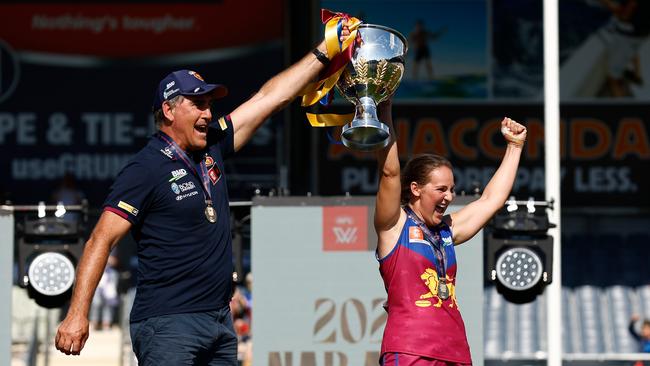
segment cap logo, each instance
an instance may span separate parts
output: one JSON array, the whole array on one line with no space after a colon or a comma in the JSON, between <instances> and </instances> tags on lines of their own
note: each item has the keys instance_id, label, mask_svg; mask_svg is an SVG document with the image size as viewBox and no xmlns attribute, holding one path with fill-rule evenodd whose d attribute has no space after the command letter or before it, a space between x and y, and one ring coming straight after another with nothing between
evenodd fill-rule
<instances>
[{"instance_id":1,"label":"cap logo","mask_svg":"<svg viewBox=\"0 0 650 366\"><path fill-rule=\"evenodd\" d=\"M204 80L201 76L201 75L194 71L189 71L189 74L193 76L199 80L201 81L205 81Z\"/></svg>"},{"instance_id":2,"label":"cap logo","mask_svg":"<svg viewBox=\"0 0 650 366\"><path fill-rule=\"evenodd\" d=\"M172 81L166 84L166 88L164 89L169 89L171 87L175 85L175 81Z\"/></svg>"},{"instance_id":3,"label":"cap logo","mask_svg":"<svg viewBox=\"0 0 650 366\"><path fill-rule=\"evenodd\" d=\"M163 95L164 99L167 99L169 95L171 95L179 91L179 89L177 88L175 89L174 89L167 91L163 92Z\"/></svg>"}]
</instances>

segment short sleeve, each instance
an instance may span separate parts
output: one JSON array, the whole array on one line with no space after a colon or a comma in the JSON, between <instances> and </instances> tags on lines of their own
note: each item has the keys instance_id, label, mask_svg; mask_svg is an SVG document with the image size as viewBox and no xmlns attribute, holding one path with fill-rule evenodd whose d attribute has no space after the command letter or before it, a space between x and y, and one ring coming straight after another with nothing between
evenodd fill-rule
<instances>
[{"instance_id":1,"label":"short sleeve","mask_svg":"<svg viewBox=\"0 0 650 366\"><path fill-rule=\"evenodd\" d=\"M208 132L208 145L211 146L217 144L221 152L221 156L225 159L233 155L234 153L234 129L230 115L225 115L227 116L220 117L217 121L210 124Z\"/></svg>"},{"instance_id":2,"label":"short sleeve","mask_svg":"<svg viewBox=\"0 0 650 366\"><path fill-rule=\"evenodd\" d=\"M103 205L103 210L115 213L135 225L139 223L144 215L144 211L148 207L151 200L153 186L151 183L151 176L146 165L134 159L126 165L118 175L110 189L108 196Z\"/></svg>"}]
</instances>

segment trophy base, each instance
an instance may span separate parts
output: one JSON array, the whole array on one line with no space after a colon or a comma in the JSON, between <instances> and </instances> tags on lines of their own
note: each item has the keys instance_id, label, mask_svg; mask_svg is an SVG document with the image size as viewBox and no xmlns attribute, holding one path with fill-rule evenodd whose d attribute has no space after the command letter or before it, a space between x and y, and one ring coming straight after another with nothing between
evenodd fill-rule
<instances>
[{"instance_id":1,"label":"trophy base","mask_svg":"<svg viewBox=\"0 0 650 366\"><path fill-rule=\"evenodd\" d=\"M370 120L354 120L342 128L341 140L344 145L350 149L367 152L377 150L388 146L391 140L389 127L378 120L368 119Z\"/></svg>"}]
</instances>

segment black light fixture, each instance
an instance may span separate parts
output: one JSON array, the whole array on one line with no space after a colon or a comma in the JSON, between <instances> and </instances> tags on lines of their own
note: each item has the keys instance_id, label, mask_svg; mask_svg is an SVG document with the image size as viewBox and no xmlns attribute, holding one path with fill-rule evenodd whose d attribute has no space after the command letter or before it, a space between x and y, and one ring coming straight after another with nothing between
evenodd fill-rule
<instances>
[{"instance_id":1,"label":"black light fixture","mask_svg":"<svg viewBox=\"0 0 650 366\"><path fill-rule=\"evenodd\" d=\"M531 198L526 201L518 201L511 197L506 203L506 207L493 218L491 225L491 232L487 237L487 276L490 281L494 281L499 292L508 300L515 303L523 303L533 301L552 280L553 244L553 238L547 234L547 230L555 226L549 222L545 209L552 208L552 202L543 202L535 201Z\"/></svg>"},{"instance_id":2,"label":"black light fixture","mask_svg":"<svg viewBox=\"0 0 650 366\"><path fill-rule=\"evenodd\" d=\"M82 254L84 245L84 226L87 208L87 204L66 207L61 204L51 207L41 203L37 206L16 206L16 211L24 213L22 219L17 221L16 230L16 237L18 256L18 271L19 275L18 284L27 289L29 295L38 305L48 308L55 308L63 306L70 298L75 278L75 272L76 266ZM54 216L47 216L47 211L54 211ZM82 214L69 212L82 210Z\"/></svg>"}]
</instances>

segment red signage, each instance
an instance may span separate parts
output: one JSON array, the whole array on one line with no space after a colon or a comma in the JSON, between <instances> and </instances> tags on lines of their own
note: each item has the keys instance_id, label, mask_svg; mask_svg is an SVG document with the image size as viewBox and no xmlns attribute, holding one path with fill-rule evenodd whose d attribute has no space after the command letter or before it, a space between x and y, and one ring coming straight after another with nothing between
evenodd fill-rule
<instances>
[{"instance_id":1,"label":"red signage","mask_svg":"<svg viewBox=\"0 0 650 366\"><path fill-rule=\"evenodd\" d=\"M256 0L246 1L224 0L211 3L191 4L175 3L153 4L85 4L81 3L59 4L36 3L0 5L0 37L16 50L56 54L119 57L159 56L245 46L256 46L283 38L283 3L279 1Z\"/></svg>"},{"instance_id":2,"label":"red signage","mask_svg":"<svg viewBox=\"0 0 650 366\"><path fill-rule=\"evenodd\" d=\"M368 251L368 206L323 206L323 251Z\"/></svg>"}]
</instances>

